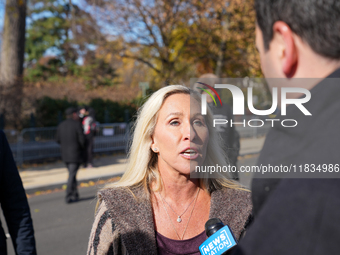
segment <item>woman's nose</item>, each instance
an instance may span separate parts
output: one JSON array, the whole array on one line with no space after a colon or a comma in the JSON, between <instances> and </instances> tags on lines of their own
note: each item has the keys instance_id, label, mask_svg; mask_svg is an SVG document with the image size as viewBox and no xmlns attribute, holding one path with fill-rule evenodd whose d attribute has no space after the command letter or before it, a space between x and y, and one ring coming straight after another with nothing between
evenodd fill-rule
<instances>
[{"instance_id":1,"label":"woman's nose","mask_svg":"<svg viewBox=\"0 0 340 255\"><path fill-rule=\"evenodd\" d=\"M187 123L184 128L183 133L184 131L183 136L184 134L184 140L188 140L191 141L195 138L196 134L194 129L190 123Z\"/></svg>"}]
</instances>

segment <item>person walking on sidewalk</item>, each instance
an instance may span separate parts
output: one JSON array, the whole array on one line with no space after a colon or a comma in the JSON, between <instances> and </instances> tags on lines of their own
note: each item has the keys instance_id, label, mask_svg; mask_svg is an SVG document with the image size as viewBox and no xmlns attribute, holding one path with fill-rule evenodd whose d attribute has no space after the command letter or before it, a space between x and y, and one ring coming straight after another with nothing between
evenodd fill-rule
<instances>
[{"instance_id":1,"label":"person walking on sidewalk","mask_svg":"<svg viewBox=\"0 0 340 255\"><path fill-rule=\"evenodd\" d=\"M93 153L94 141L94 137L96 133L96 127L95 112L93 108L89 108L87 112L87 113L83 119L82 123L83 129L85 135L85 139L84 160L84 166L88 168L92 168L93 166Z\"/></svg>"},{"instance_id":2,"label":"person walking on sidewalk","mask_svg":"<svg viewBox=\"0 0 340 255\"><path fill-rule=\"evenodd\" d=\"M13 245L16 254L21 255L21 254L36 255L36 249L33 226L29 207L25 191L18 171L13 158L12 153L5 135L3 131L0 130L0 202L3 213ZM1 226L1 220L0 223L0 254L7 254L6 236L4 231Z\"/></svg>"},{"instance_id":3,"label":"person walking on sidewalk","mask_svg":"<svg viewBox=\"0 0 340 255\"><path fill-rule=\"evenodd\" d=\"M79 196L77 188L77 184L76 175L80 165L82 161L82 150L85 144L85 140L81 124L78 119L78 117L76 108L68 108L66 111L67 119L62 122L58 127L57 132L57 141L61 146L61 153L62 159L65 163L69 171L69 175L67 183L66 196L66 203L75 202L79 200Z\"/></svg>"}]
</instances>

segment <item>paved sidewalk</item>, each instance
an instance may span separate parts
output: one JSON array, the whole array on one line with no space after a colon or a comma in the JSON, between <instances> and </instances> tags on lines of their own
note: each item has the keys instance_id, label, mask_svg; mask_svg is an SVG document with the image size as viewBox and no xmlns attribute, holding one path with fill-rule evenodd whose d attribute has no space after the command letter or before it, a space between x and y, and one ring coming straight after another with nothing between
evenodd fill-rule
<instances>
[{"instance_id":1,"label":"paved sidewalk","mask_svg":"<svg viewBox=\"0 0 340 255\"><path fill-rule=\"evenodd\" d=\"M243 156L251 154L256 154L260 152L263 146L265 139L265 137L261 137L257 138L253 138L241 139L240 143L241 145L240 152L240 156Z\"/></svg>"},{"instance_id":2,"label":"paved sidewalk","mask_svg":"<svg viewBox=\"0 0 340 255\"><path fill-rule=\"evenodd\" d=\"M21 169L20 172L24 187L27 193L33 193L36 191L62 187L66 183L68 176L68 172L63 162L58 162L39 166L35 166ZM77 179L79 182L104 180L115 176L119 176L124 173L126 166L126 155L122 155L118 156L105 156L94 159L94 165L97 167L89 168L80 168L77 175ZM241 139L241 146L240 155L254 154L259 152L263 145L265 137L257 138Z\"/></svg>"}]
</instances>

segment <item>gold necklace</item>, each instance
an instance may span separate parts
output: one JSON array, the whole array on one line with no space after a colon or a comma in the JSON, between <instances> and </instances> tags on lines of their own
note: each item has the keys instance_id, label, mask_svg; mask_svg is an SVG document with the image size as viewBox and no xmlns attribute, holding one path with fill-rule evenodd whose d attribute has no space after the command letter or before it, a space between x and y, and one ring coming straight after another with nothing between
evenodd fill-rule
<instances>
[{"instance_id":1,"label":"gold necklace","mask_svg":"<svg viewBox=\"0 0 340 255\"><path fill-rule=\"evenodd\" d=\"M198 196L200 189L199 187L198 190L198 191L193 201L195 201L189 217L188 220L187 224L183 232L182 237L181 239L173 223L169 214L163 201L163 199L160 193L161 192L158 192L162 199L161 200L162 203L167 215L170 220L170 222L179 240L183 240L185 232L186 232L187 228L193 212L195 205L197 201ZM188 205L190 206L190 205L192 202ZM188 209L187 207L186 211ZM170 205L169 207L171 208Z\"/></svg>"}]
</instances>

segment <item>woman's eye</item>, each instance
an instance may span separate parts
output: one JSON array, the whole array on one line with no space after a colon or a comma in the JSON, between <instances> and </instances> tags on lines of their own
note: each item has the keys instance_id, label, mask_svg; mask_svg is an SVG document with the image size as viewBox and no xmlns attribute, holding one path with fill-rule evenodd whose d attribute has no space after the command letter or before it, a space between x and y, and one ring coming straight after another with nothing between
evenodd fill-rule
<instances>
[{"instance_id":1,"label":"woman's eye","mask_svg":"<svg viewBox=\"0 0 340 255\"><path fill-rule=\"evenodd\" d=\"M194 125L200 126L204 126L204 123L203 122L199 120L195 120L194 123Z\"/></svg>"},{"instance_id":2,"label":"woman's eye","mask_svg":"<svg viewBox=\"0 0 340 255\"><path fill-rule=\"evenodd\" d=\"M179 121L175 120L174 120L170 122L170 125L175 126L179 125Z\"/></svg>"}]
</instances>

